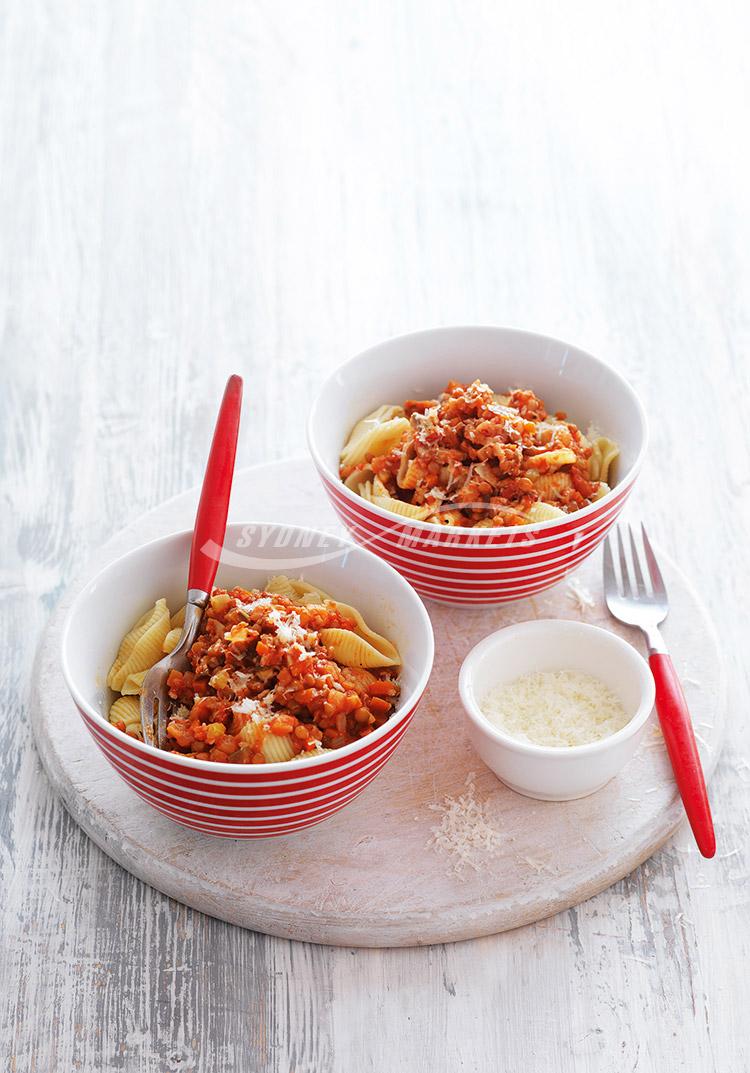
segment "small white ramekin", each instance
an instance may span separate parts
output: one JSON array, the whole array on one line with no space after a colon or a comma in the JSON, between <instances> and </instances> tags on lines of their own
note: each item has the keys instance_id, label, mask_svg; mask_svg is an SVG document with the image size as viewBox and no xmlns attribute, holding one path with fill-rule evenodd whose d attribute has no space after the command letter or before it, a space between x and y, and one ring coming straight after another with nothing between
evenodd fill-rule
<instances>
[{"instance_id":1,"label":"small white ramekin","mask_svg":"<svg viewBox=\"0 0 750 1073\"><path fill-rule=\"evenodd\" d=\"M655 686L647 663L629 643L605 629L575 621L546 619L525 622L499 630L482 640L465 658L459 675L459 692L467 714L471 742L481 758L505 784L521 794L544 800L568 800L590 795L611 780L635 753L654 705ZM552 747L521 741L492 725L484 716L480 706L489 690L529 673L567 669L599 677L620 700L631 719L624 728L606 738L584 745L568 747Z\"/></svg>"}]
</instances>

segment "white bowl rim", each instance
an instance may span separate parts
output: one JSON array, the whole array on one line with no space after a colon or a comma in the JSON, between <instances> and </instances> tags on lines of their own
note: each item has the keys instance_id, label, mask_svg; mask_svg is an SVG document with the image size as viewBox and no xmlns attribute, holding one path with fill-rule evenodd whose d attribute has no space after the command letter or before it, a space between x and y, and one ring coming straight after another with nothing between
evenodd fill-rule
<instances>
[{"instance_id":1,"label":"white bowl rim","mask_svg":"<svg viewBox=\"0 0 750 1073\"><path fill-rule=\"evenodd\" d=\"M589 517L611 501L615 494L632 484L641 469L647 451L650 433L646 412L637 393L627 380L608 363L577 346L554 337L524 329L498 325L477 324L446 326L418 330L389 337L357 353L335 368L322 384L313 401L307 419L306 434L309 451L317 468L323 473L344 497L355 506L361 506L363 499L345 485L338 474L333 472L324 461L317 448L314 425L318 405L329 384L350 365L367 355L388 345L419 337L465 331L499 332L507 335L532 339L568 347L575 350L596 365L605 368L619 383L624 392L629 395L634 403L640 418L642 435L639 449L635 460L623 478L600 499L562 518L509 527L485 530L451 525L440 525L400 516L367 501L367 510L394 525L402 525L432 534L443 532L447 534L480 532L488 543L499 534L524 534L548 530L569 520ZM480 536L478 543L484 542Z\"/></svg>"},{"instance_id":2,"label":"white bowl rim","mask_svg":"<svg viewBox=\"0 0 750 1073\"><path fill-rule=\"evenodd\" d=\"M200 761L190 756L158 749L139 739L124 734L115 727L89 702L74 680L67 658L73 616L90 596L90 591L102 576L117 565L148 548L192 535L192 529L184 529L172 532L138 545L109 562L87 580L71 604L65 616L60 644L61 666L66 685L76 704L117 742L125 737L136 752L150 758L165 758L192 773L206 768L224 774L238 774L252 767L254 773L276 773L299 769L301 777L313 768L322 767L342 757L353 757L368 744L385 736L388 731L399 724L416 705L422 696L431 675L434 659L434 634L429 616L422 600L410 584L392 567L377 555L346 538L309 527L270 522L258 523L241 521L228 522L228 526L264 525L266 529L273 527L293 532L332 537L345 547L365 555L392 573L399 586L415 604L418 613L426 627L426 637L428 644L427 659L416 684L388 721L364 738L328 753L312 757L302 762L288 761L255 765Z\"/></svg>"},{"instance_id":3,"label":"white bowl rim","mask_svg":"<svg viewBox=\"0 0 750 1073\"><path fill-rule=\"evenodd\" d=\"M545 618L529 620L504 627L490 634L472 648L463 661L459 674L459 692L465 711L475 725L491 739L521 754L540 757L551 757L563 761L599 754L636 734L647 721L654 707L655 699L655 684L647 662L630 643L611 631L592 624L574 620ZM557 629L563 632L605 635L622 661L629 663L639 677L641 688L641 697L638 708L625 726L612 734L593 742L572 746L546 746L518 739L491 724L475 700L471 686L476 661L503 638L540 632L540 627Z\"/></svg>"}]
</instances>

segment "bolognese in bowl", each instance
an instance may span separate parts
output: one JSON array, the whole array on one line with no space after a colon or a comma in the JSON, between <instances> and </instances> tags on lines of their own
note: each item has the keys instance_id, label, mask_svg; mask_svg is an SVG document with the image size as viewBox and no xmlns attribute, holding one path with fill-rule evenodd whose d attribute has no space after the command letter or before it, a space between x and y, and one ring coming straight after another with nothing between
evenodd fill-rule
<instances>
[{"instance_id":1,"label":"bolognese in bowl","mask_svg":"<svg viewBox=\"0 0 750 1073\"><path fill-rule=\"evenodd\" d=\"M633 389L609 364L569 343L535 333L500 327L471 326L433 329L394 338L363 351L335 370L322 386L312 405L307 428L311 454L330 502L354 539L386 560L425 597L459 606L493 605L531 596L556 584L597 548L630 494L642 466L648 439L645 411Z\"/></svg>"},{"instance_id":2,"label":"bolognese in bowl","mask_svg":"<svg viewBox=\"0 0 750 1073\"><path fill-rule=\"evenodd\" d=\"M563 410L549 414L544 402L531 390L515 388L501 395L479 379L467 384L452 380L436 398L406 401L400 405L382 405L357 422L342 449L339 475L346 486L369 502L403 517L434 524L479 528L506 527L549 521L596 502L610 491L608 480L620 451L615 443L592 427L585 435Z\"/></svg>"},{"instance_id":3,"label":"bolognese in bowl","mask_svg":"<svg viewBox=\"0 0 750 1073\"><path fill-rule=\"evenodd\" d=\"M188 669L171 669L166 682L171 706L166 725L167 750L204 761L235 763L278 763L309 758L363 739L385 723L394 710L400 691L398 682L399 652L392 643L369 627L357 608L337 602L320 589L300 579L276 575L260 589L214 589L203 615L196 639L187 654ZM109 709L109 722L118 729L142 741L139 694L147 671L179 642L185 607L171 616L165 598L159 598L124 637L108 676L108 686L120 694Z\"/></svg>"},{"instance_id":4,"label":"bolognese in bowl","mask_svg":"<svg viewBox=\"0 0 750 1073\"><path fill-rule=\"evenodd\" d=\"M140 740L139 688L147 669L176 641L192 535L188 530L150 541L107 565L83 586L66 617L61 646L62 668L67 685L95 748L141 799L170 819L198 831L231 838L261 838L287 834L317 824L349 803L372 781L398 747L423 695L432 667L434 641L427 610L411 587L378 557L336 534L295 526L259 522L228 525L213 597L186 673L172 678L171 745L167 751Z\"/></svg>"}]
</instances>

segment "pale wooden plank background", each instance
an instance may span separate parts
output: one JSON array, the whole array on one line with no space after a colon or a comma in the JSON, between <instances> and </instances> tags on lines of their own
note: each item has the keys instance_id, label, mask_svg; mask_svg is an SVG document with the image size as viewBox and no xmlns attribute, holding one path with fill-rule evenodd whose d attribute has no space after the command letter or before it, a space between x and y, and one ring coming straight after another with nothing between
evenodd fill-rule
<instances>
[{"instance_id":1,"label":"pale wooden plank background","mask_svg":"<svg viewBox=\"0 0 750 1073\"><path fill-rule=\"evenodd\" d=\"M115 2L15 0L0 12L0 394L3 657L0 765L2 902L0 1024L14 1070L455 1071L744 1071L750 1063L744 1015L750 932L747 842L750 795L746 667L748 564L738 525L750 523L749 364L748 82L746 5L739 3L426 3ZM91 550L136 514L198 481L222 380L230 370L245 373L248 399L239 457L244 464L300 451L307 403L323 372L369 342L409 328L460 322L509 323L555 333L605 356L637 384L653 418L653 448L634 506L693 577L726 640L732 703L729 741L713 787L721 857L704 864L684 834L627 880L577 910L513 934L444 948L374 952L302 946L241 932L170 902L126 875L78 831L49 791L27 733L28 678L36 640L63 587Z\"/></svg>"}]
</instances>

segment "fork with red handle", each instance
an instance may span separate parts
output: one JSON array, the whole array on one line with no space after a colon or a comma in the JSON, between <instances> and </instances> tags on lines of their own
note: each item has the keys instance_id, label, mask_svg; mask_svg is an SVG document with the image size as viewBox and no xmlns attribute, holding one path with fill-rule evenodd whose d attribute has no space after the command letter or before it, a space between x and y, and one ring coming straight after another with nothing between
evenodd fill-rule
<instances>
[{"instance_id":1,"label":"fork with red handle","mask_svg":"<svg viewBox=\"0 0 750 1073\"><path fill-rule=\"evenodd\" d=\"M630 558L626 552L626 529L620 525L605 541L603 562L605 599L610 613L621 622L640 628L647 641L650 667L656 684L656 707L669 757L682 801L697 844L702 855L709 858L714 856L716 847L712 817L704 778L687 703L678 677L658 627L666 618L669 608L667 593L659 567L645 529L642 524L642 553L631 527L627 530Z\"/></svg>"},{"instance_id":2,"label":"fork with red handle","mask_svg":"<svg viewBox=\"0 0 750 1073\"><path fill-rule=\"evenodd\" d=\"M171 670L184 670L188 668L187 654L194 641L213 586L225 535L234 468L240 417L243 383L239 376L231 375L227 382L212 440L194 527L188 570L185 620L181 636L175 648L147 672L141 691L140 705L143 740L162 749L166 744L166 731L169 702L167 679Z\"/></svg>"}]
</instances>

